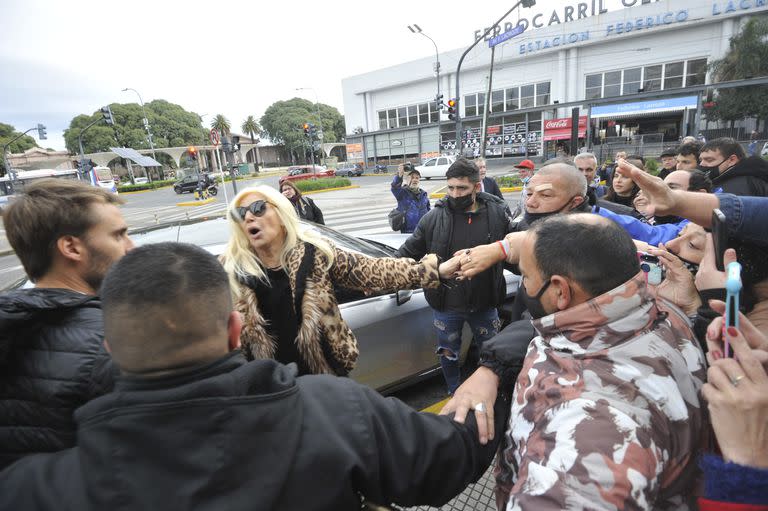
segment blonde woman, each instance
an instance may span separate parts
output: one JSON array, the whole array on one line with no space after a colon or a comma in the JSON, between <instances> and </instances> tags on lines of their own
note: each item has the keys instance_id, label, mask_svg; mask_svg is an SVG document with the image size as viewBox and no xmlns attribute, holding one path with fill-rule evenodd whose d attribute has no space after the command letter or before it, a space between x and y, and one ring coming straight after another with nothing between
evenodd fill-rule
<instances>
[{"instance_id":1,"label":"blonde woman","mask_svg":"<svg viewBox=\"0 0 768 511\"><path fill-rule=\"evenodd\" d=\"M426 255L420 263L411 259L373 258L339 249L312 231L301 231L296 212L289 200L276 190L266 185L243 189L232 201L228 214L232 235L222 256L223 266L229 274L237 310L243 315L244 325L241 336L244 353L249 359L273 358L283 363L296 363L300 374L326 374L346 375L353 369L358 355L357 342L351 330L342 319L334 292L334 284L350 289L379 291L422 287L431 288L439 286L441 278L449 278L458 268L458 260L452 259L439 265L436 255Z\"/></svg>"}]
</instances>

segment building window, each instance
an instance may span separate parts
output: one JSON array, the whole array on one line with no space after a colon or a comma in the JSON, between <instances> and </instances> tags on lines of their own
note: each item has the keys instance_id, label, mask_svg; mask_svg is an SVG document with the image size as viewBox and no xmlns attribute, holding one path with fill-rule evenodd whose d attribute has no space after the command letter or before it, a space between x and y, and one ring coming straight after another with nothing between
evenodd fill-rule
<instances>
[{"instance_id":1,"label":"building window","mask_svg":"<svg viewBox=\"0 0 768 511\"><path fill-rule=\"evenodd\" d=\"M586 84L585 91L586 99L598 99L602 97L602 84L603 74L594 74L592 75L586 75Z\"/></svg>"},{"instance_id":2,"label":"building window","mask_svg":"<svg viewBox=\"0 0 768 511\"><path fill-rule=\"evenodd\" d=\"M664 67L664 89L678 88L683 86L684 62L667 63Z\"/></svg>"},{"instance_id":3,"label":"building window","mask_svg":"<svg viewBox=\"0 0 768 511\"><path fill-rule=\"evenodd\" d=\"M408 125L412 126L418 124L418 118L417 107L416 105L412 105L407 107L408 111Z\"/></svg>"},{"instance_id":4,"label":"building window","mask_svg":"<svg viewBox=\"0 0 768 511\"><path fill-rule=\"evenodd\" d=\"M521 108L529 108L535 106L535 90L534 85L526 85L521 87L520 98L520 104Z\"/></svg>"},{"instance_id":5,"label":"building window","mask_svg":"<svg viewBox=\"0 0 768 511\"><path fill-rule=\"evenodd\" d=\"M429 123L429 104L426 103L418 105L419 113L419 124L425 124Z\"/></svg>"},{"instance_id":6,"label":"building window","mask_svg":"<svg viewBox=\"0 0 768 511\"><path fill-rule=\"evenodd\" d=\"M654 66L648 66L644 68L644 73L643 88L645 92L661 90L662 80L662 65L656 65Z\"/></svg>"},{"instance_id":7,"label":"building window","mask_svg":"<svg viewBox=\"0 0 768 511\"><path fill-rule=\"evenodd\" d=\"M491 100L491 112L500 112L504 111L504 91L502 90L492 91Z\"/></svg>"},{"instance_id":8,"label":"building window","mask_svg":"<svg viewBox=\"0 0 768 511\"><path fill-rule=\"evenodd\" d=\"M431 102L430 104L429 102L430 114L430 122L436 123L439 119L439 111L436 102Z\"/></svg>"},{"instance_id":9,"label":"building window","mask_svg":"<svg viewBox=\"0 0 768 511\"><path fill-rule=\"evenodd\" d=\"M536 106L541 106L550 104L550 82L544 82L536 84Z\"/></svg>"},{"instance_id":10,"label":"building window","mask_svg":"<svg viewBox=\"0 0 768 511\"><path fill-rule=\"evenodd\" d=\"M623 86L622 95L637 93L640 87L641 80L641 76L642 68L631 68L623 71Z\"/></svg>"},{"instance_id":11,"label":"building window","mask_svg":"<svg viewBox=\"0 0 768 511\"><path fill-rule=\"evenodd\" d=\"M515 110L519 108L519 90L516 86L515 88L506 89L506 106L504 110L509 111Z\"/></svg>"},{"instance_id":12,"label":"building window","mask_svg":"<svg viewBox=\"0 0 768 511\"><path fill-rule=\"evenodd\" d=\"M707 59L687 60L687 67L685 84L686 86L701 85L705 83L707 66Z\"/></svg>"},{"instance_id":13,"label":"building window","mask_svg":"<svg viewBox=\"0 0 768 511\"><path fill-rule=\"evenodd\" d=\"M486 103L486 94L484 93L478 93L477 96L477 108L478 114L476 115L484 115Z\"/></svg>"},{"instance_id":14,"label":"building window","mask_svg":"<svg viewBox=\"0 0 768 511\"><path fill-rule=\"evenodd\" d=\"M604 75L604 82L603 97L621 96L621 71L613 71L611 72L606 72Z\"/></svg>"},{"instance_id":15,"label":"building window","mask_svg":"<svg viewBox=\"0 0 768 511\"><path fill-rule=\"evenodd\" d=\"M407 108L405 107L399 107L397 109L398 125L399 127L403 127L407 126Z\"/></svg>"},{"instance_id":16,"label":"building window","mask_svg":"<svg viewBox=\"0 0 768 511\"><path fill-rule=\"evenodd\" d=\"M378 112L379 124L379 130L383 130L387 129L387 112L385 111L380 111Z\"/></svg>"},{"instance_id":17,"label":"building window","mask_svg":"<svg viewBox=\"0 0 768 511\"><path fill-rule=\"evenodd\" d=\"M469 117L477 115L477 96L475 94L464 96L464 117Z\"/></svg>"},{"instance_id":18,"label":"building window","mask_svg":"<svg viewBox=\"0 0 768 511\"><path fill-rule=\"evenodd\" d=\"M388 111L388 128L390 129L397 128L397 112L395 109L391 109L389 110Z\"/></svg>"}]
</instances>

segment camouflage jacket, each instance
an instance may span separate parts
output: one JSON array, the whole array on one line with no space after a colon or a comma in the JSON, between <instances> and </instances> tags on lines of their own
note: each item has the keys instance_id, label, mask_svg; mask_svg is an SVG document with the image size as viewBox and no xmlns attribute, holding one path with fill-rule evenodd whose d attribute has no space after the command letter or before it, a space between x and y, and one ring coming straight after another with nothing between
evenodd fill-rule
<instances>
[{"instance_id":1,"label":"camouflage jacket","mask_svg":"<svg viewBox=\"0 0 768 511\"><path fill-rule=\"evenodd\" d=\"M582 509L630 510L641 509L686 509L699 475L695 459L707 440L708 422L700 391L706 377L705 358L682 312L657 302L647 293L642 272L628 282L585 303L532 322L539 335L532 340L514 392L509 426L496 470L498 508L543 510Z\"/></svg>"}]
</instances>

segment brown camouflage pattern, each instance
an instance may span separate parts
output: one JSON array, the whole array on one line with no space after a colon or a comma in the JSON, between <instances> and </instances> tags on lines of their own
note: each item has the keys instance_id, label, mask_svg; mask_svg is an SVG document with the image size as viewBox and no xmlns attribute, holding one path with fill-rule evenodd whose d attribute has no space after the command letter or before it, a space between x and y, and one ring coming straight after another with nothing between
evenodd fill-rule
<instances>
[{"instance_id":1,"label":"brown camouflage pattern","mask_svg":"<svg viewBox=\"0 0 768 511\"><path fill-rule=\"evenodd\" d=\"M547 510L580 509L626 510L647 509L690 509L699 475L695 459L708 440L708 422L700 391L706 377L705 358L683 314L676 308L657 303L647 291L642 272L627 283L590 301L534 321L538 335L531 343L514 392L509 426L496 469L498 509Z\"/></svg>"}]
</instances>

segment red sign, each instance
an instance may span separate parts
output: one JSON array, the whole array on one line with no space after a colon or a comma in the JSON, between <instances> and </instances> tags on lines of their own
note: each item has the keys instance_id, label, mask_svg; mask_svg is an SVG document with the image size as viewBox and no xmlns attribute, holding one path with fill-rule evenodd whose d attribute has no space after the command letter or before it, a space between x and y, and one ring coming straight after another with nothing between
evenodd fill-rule
<instances>
[{"instance_id":1,"label":"red sign","mask_svg":"<svg viewBox=\"0 0 768 511\"><path fill-rule=\"evenodd\" d=\"M211 129L210 132L210 138L211 142L214 146L218 146L220 140L219 133L216 129Z\"/></svg>"},{"instance_id":2,"label":"red sign","mask_svg":"<svg viewBox=\"0 0 768 511\"><path fill-rule=\"evenodd\" d=\"M572 122L572 118L568 117L569 118L563 118L547 120L544 123L544 132L543 137L544 141L570 139L571 135ZM578 138L584 138L586 134L587 116L580 116L578 124Z\"/></svg>"},{"instance_id":3,"label":"red sign","mask_svg":"<svg viewBox=\"0 0 768 511\"><path fill-rule=\"evenodd\" d=\"M501 133L501 128L500 124L495 126L487 126L486 133L487 131L487 135L497 135Z\"/></svg>"}]
</instances>

